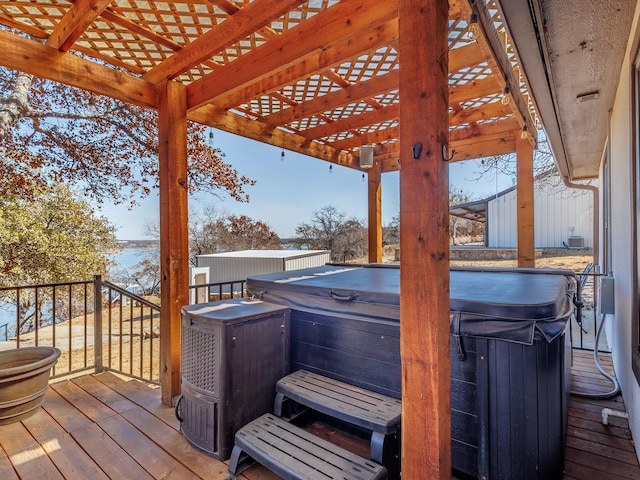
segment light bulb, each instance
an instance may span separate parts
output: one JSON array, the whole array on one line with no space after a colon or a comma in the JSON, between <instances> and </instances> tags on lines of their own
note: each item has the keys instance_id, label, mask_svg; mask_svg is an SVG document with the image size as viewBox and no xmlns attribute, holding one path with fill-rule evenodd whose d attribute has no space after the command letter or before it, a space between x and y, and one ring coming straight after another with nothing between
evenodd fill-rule
<instances>
[{"instance_id":1,"label":"light bulb","mask_svg":"<svg viewBox=\"0 0 640 480\"><path fill-rule=\"evenodd\" d=\"M528 130L526 124L521 131L520 137L522 140L526 140L528 137Z\"/></svg>"},{"instance_id":2,"label":"light bulb","mask_svg":"<svg viewBox=\"0 0 640 480\"><path fill-rule=\"evenodd\" d=\"M365 182L365 175L366 174L362 173L362 182Z\"/></svg>"},{"instance_id":3,"label":"light bulb","mask_svg":"<svg viewBox=\"0 0 640 480\"><path fill-rule=\"evenodd\" d=\"M284 148L281 153L281 161L284 161L285 157L285 155Z\"/></svg>"},{"instance_id":4,"label":"light bulb","mask_svg":"<svg viewBox=\"0 0 640 480\"><path fill-rule=\"evenodd\" d=\"M329 167L329 172L331 175L333 171L332 168L333 167L331 164Z\"/></svg>"},{"instance_id":5,"label":"light bulb","mask_svg":"<svg viewBox=\"0 0 640 480\"><path fill-rule=\"evenodd\" d=\"M503 95L501 99L501 104L504 105L508 105L510 102L510 90L508 86L504 89Z\"/></svg>"},{"instance_id":6,"label":"light bulb","mask_svg":"<svg viewBox=\"0 0 640 480\"><path fill-rule=\"evenodd\" d=\"M470 40L477 40L479 37L479 27L478 22L477 15L475 12L471 14L469 22L467 35Z\"/></svg>"}]
</instances>

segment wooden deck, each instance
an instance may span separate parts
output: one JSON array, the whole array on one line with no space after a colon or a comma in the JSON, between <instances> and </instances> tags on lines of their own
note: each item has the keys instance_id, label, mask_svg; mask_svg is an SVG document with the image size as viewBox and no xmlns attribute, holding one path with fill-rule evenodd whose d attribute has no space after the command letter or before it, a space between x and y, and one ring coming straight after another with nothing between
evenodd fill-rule
<instances>
[{"instance_id":1,"label":"wooden deck","mask_svg":"<svg viewBox=\"0 0 640 480\"><path fill-rule=\"evenodd\" d=\"M0 478L4 480L15 479L136 479L224 479L228 477L226 462L221 462L199 452L183 439L172 409L161 405L159 389L137 381L126 381L110 373L90 375L51 384L41 411L20 423L0 427ZM625 418L609 417L609 427L601 424L601 408L625 409L620 397L610 400L587 399L571 396L565 474L565 479L640 479L640 471ZM572 390L609 391L607 380L596 372L591 353L575 351ZM276 480L276 476L259 466L254 466L240 477L245 480ZM606 355L601 355L603 367L610 369L612 364ZM349 442L339 442L348 448ZM329 437L335 432L324 432Z\"/></svg>"},{"instance_id":2,"label":"wooden deck","mask_svg":"<svg viewBox=\"0 0 640 480\"><path fill-rule=\"evenodd\" d=\"M605 480L640 479L640 468L632 442L627 420L609 416L608 427L602 424L602 408L625 411L625 407L620 394L612 400L600 400L577 397L572 395L570 400L568 424L569 424L565 465L565 479L601 479ZM596 370L592 352L575 350L573 358L572 379L571 391L590 392L609 392L612 388L611 383ZM603 368L612 374L613 370L610 355L600 354L599 358Z\"/></svg>"}]
</instances>

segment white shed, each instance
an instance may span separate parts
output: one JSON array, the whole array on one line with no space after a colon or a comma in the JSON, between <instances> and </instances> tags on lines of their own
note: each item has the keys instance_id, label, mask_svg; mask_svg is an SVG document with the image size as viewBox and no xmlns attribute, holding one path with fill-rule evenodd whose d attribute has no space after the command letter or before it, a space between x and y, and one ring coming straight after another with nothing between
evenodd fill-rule
<instances>
[{"instance_id":1,"label":"white shed","mask_svg":"<svg viewBox=\"0 0 640 480\"><path fill-rule=\"evenodd\" d=\"M197 267L209 267L209 283L219 283L243 280L249 276L280 271L287 271L324 265L330 261L330 251L326 250L246 250L202 255L197 256Z\"/></svg>"}]
</instances>

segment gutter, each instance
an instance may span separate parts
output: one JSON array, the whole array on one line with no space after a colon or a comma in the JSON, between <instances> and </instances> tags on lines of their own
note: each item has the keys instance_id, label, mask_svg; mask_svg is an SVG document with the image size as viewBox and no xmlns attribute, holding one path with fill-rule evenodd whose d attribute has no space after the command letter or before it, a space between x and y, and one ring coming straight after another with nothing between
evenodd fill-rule
<instances>
[{"instance_id":1,"label":"gutter","mask_svg":"<svg viewBox=\"0 0 640 480\"><path fill-rule=\"evenodd\" d=\"M593 217L593 256L595 265L600 265L599 260L599 211L599 188L593 185L589 185L572 183L567 176L562 176L564 184L569 188L573 188L592 191L593 195L593 208L594 212Z\"/></svg>"}]
</instances>

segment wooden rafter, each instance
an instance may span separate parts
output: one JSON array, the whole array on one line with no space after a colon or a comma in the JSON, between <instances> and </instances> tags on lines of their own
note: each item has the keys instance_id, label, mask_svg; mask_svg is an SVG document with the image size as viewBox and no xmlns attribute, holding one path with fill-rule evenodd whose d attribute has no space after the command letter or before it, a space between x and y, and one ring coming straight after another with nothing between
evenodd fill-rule
<instances>
[{"instance_id":1,"label":"wooden rafter","mask_svg":"<svg viewBox=\"0 0 640 480\"><path fill-rule=\"evenodd\" d=\"M520 88L520 84L515 75L510 61L495 29L493 20L484 1L480 0L469 0L469 4L461 3L468 7L467 13L470 17L472 10L477 13L480 27L484 33L477 40L494 72L494 78L498 84L512 100L511 105L512 111L519 120L522 126L526 126L529 133L529 141L535 146L537 139L537 130Z\"/></svg>"},{"instance_id":2,"label":"wooden rafter","mask_svg":"<svg viewBox=\"0 0 640 480\"><path fill-rule=\"evenodd\" d=\"M111 2L111 0L87 0L82 2L78 1L72 4L60 23L55 28L47 40L47 45L62 51L68 51L71 47L92 23L101 15L103 11Z\"/></svg>"},{"instance_id":3,"label":"wooden rafter","mask_svg":"<svg viewBox=\"0 0 640 480\"><path fill-rule=\"evenodd\" d=\"M219 111L210 105L190 113L189 119L232 133L242 132L245 137L292 151L315 157L333 163L353 168L358 168L356 158L350 153L338 150L332 146L316 142L311 142L303 136L285 131L257 120L251 119L231 112Z\"/></svg>"},{"instance_id":4,"label":"wooden rafter","mask_svg":"<svg viewBox=\"0 0 640 480\"><path fill-rule=\"evenodd\" d=\"M153 83L170 77L185 82L190 110L187 118L310 155L320 152L320 158L359 168L355 159L362 144L392 145L397 141L398 69L398 20L396 3L353 0L314 10L299 0L280 2L260 0L242 5L231 0L212 0L208 7L189 4L189 10L152 5L136 13L136 3L76 2L65 10L56 4L57 19L51 28L45 21L23 22L31 7L18 17L0 7L0 23L47 40L47 45L69 48L131 72L101 71L101 66L64 55L54 62L61 67L51 69L50 50L34 46L28 61L9 54L2 64L147 107L157 108ZM490 29L477 41L464 40L464 28L472 10L470 0L450 0L449 17L450 39L455 38L456 47L449 50L449 98L452 147L458 145L455 160L512 147L511 132L501 141L488 132L502 131L505 119L515 119L521 128L526 122L515 87L512 92L513 101L508 106L498 102L507 81L514 81L515 74L503 71L510 65L505 53L496 53ZM146 65L118 51L113 39L100 43L99 35L106 35L105 25L117 26L117 39L131 32L125 45L139 44L139 57L148 59ZM25 39L1 35L6 52L23 51ZM209 26L198 27L199 37L187 31L195 20L210 16ZM68 67L86 72L75 80L63 73ZM240 42L252 42L259 37L262 43L249 50L239 47ZM159 27L159 19L167 17L173 30ZM478 145L459 144L465 136ZM146 53L155 44L157 54ZM224 51L236 51L230 58ZM180 37L193 40L180 43ZM248 126L256 121L256 129Z\"/></svg>"},{"instance_id":5,"label":"wooden rafter","mask_svg":"<svg viewBox=\"0 0 640 480\"><path fill-rule=\"evenodd\" d=\"M141 79L79 57L61 52L46 45L0 30L0 48L4 52L2 56L2 65L6 67L32 74L36 76L67 84L121 100L121 101L149 108L157 108L157 100L156 89L154 85Z\"/></svg>"},{"instance_id":6,"label":"wooden rafter","mask_svg":"<svg viewBox=\"0 0 640 480\"><path fill-rule=\"evenodd\" d=\"M360 37L355 41L347 38L311 52L299 60L295 60L272 71L268 72L262 64L255 64L250 67L255 73L255 78L249 80L245 86L228 90L216 96L209 98L207 102L213 103L222 108L232 108L260 96L274 91L299 80L308 78L314 75L323 73L326 69L352 59L366 52L396 40L398 34L396 21L390 21L372 28L368 36Z\"/></svg>"},{"instance_id":7,"label":"wooden rafter","mask_svg":"<svg viewBox=\"0 0 640 480\"><path fill-rule=\"evenodd\" d=\"M283 14L295 8L306 0L281 0L274 5L270 0L256 0L232 15L223 23L214 27L194 42L187 45L176 54L170 57L147 72L143 77L152 83L156 83L164 79L173 78L192 67L210 58L214 55L241 40Z\"/></svg>"},{"instance_id":8,"label":"wooden rafter","mask_svg":"<svg viewBox=\"0 0 640 480\"><path fill-rule=\"evenodd\" d=\"M189 108L192 109L215 100L218 96L236 91L243 87L274 75L275 71L287 67L291 64L297 64L318 52L322 52L329 46L348 38L354 41L360 37L354 37L354 33L359 33L366 29L370 30L393 19L397 12L394 2L377 2L371 3L367 0L354 0L349 2L341 3L325 11L324 15L316 15L296 28L291 29L233 62L188 86Z\"/></svg>"}]
</instances>

